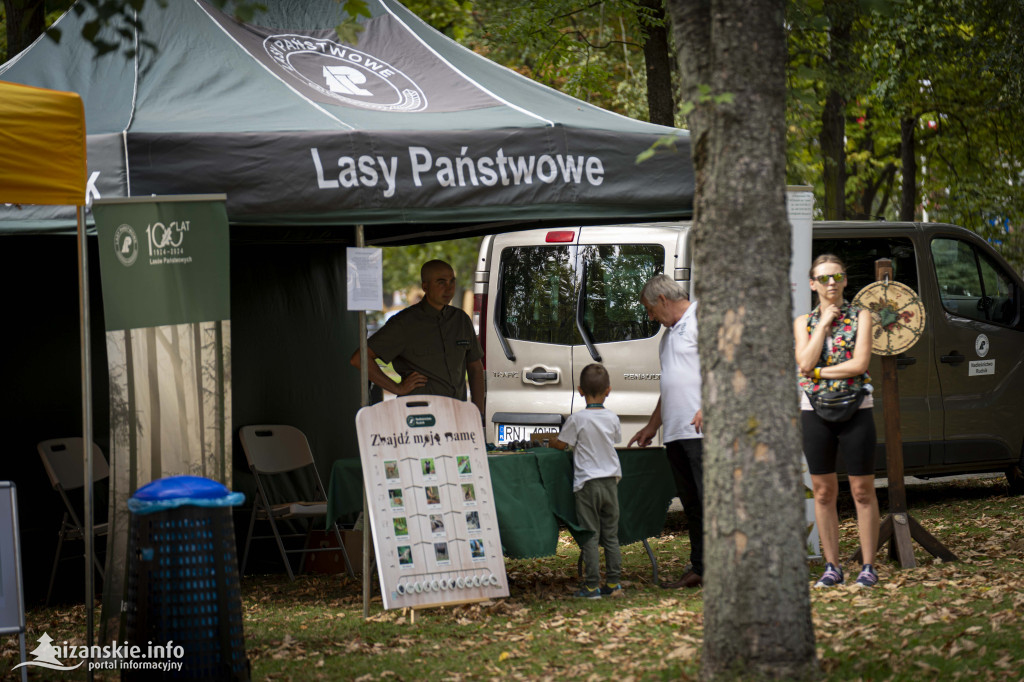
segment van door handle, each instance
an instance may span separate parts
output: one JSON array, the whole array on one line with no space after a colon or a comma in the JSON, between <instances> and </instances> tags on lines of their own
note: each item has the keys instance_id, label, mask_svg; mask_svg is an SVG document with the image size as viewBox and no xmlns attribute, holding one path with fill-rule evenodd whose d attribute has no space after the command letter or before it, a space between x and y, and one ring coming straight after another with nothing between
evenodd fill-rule
<instances>
[{"instance_id":1,"label":"van door handle","mask_svg":"<svg viewBox=\"0 0 1024 682\"><path fill-rule=\"evenodd\" d=\"M557 380L558 376L557 372L525 372L525 378L535 381L550 381Z\"/></svg>"},{"instance_id":2,"label":"van door handle","mask_svg":"<svg viewBox=\"0 0 1024 682\"><path fill-rule=\"evenodd\" d=\"M896 357L896 365L897 369L899 369L916 364L916 357Z\"/></svg>"},{"instance_id":3,"label":"van door handle","mask_svg":"<svg viewBox=\"0 0 1024 682\"><path fill-rule=\"evenodd\" d=\"M961 363L965 360L965 356L954 351L948 355L942 355L939 360L943 363L952 364L957 364Z\"/></svg>"}]
</instances>

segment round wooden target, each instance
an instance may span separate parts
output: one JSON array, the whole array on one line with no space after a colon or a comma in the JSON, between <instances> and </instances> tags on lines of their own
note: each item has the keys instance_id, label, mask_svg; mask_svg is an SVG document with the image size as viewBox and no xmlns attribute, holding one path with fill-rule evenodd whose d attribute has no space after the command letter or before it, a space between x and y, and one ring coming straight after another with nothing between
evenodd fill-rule
<instances>
[{"instance_id":1,"label":"round wooden target","mask_svg":"<svg viewBox=\"0 0 1024 682\"><path fill-rule=\"evenodd\" d=\"M870 311L873 319L873 353L884 356L897 355L914 345L923 333L926 317L924 305L914 290L903 284L892 281L879 281L862 288L854 299L853 304Z\"/></svg>"}]
</instances>

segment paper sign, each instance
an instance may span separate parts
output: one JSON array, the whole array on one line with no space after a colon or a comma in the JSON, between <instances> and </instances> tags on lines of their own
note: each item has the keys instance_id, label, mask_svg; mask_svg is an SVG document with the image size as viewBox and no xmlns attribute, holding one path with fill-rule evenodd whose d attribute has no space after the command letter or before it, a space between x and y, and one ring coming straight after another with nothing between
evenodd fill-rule
<instances>
[{"instance_id":1,"label":"paper sign","mask_svg":"<svg viewBox=\"0 0 1024 682\"><path fill-rule=\"evenodd\" d=\"M994 366L995 360L993 359L987 360L971 361L969 364L969 376L981 376L994 375L995 371Z\"/></svg>"},{"instance_id":2,"label":"paper sign","mask_svg":"<svg viewBox=\"0 0 1024 682\"><path fill-rule=\"evenodd\" d=\"M375 248L368 248L348 247L346 251L347 269L347 309L351 311L370 310L383 310L382 274L382 250Z\"/></svg>"}]
</instances>

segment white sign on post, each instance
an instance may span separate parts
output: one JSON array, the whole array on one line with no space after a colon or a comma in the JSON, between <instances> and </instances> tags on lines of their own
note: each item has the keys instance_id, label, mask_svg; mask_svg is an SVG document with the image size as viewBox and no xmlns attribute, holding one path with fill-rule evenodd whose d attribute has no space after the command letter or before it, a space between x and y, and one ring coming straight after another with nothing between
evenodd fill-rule
<instances>
[{"instance_id":1,"label":"white sign on post","mask_svg":"<svg viewBox=\"0 0 1024 682\"><path fill-rule=\"evenodd\" d=\"M441 396L421 395L401 397L360 409L356 420L364 482L384 609L421 608L507 597L509 593L479 410L472 403Z\"/></svg>"},{"instance_id":2,"label":"white sign on post","mask_svg":"<svg viewBox=\"0 0 1024 682\"><path fill-rule=\"evenodd\" d=\"M792 230L791 246L792 250L790 275L794 316L809 312L811 307L811 293L807 283L809 279L808 273L812 262L812 228L814 197L813 188L809 186L787 186L787 214Z\"/></svg>"},{"instance_id":3,"label":"white sign on post","mask_svg":"<svg viewBox=\"0 0 1024 682\"><path fill-rule=\"evenodd\" d=\"M375 248L346 247L347 273L347 310L353 311L378 310L383 310L382 265L382 250Z\"/></svg>"},{"instance_id":4,"label":"white sign on post","mask_svg":"<svg viewBox=\"0 0 1024 682\"><path fill-rule=\"evenodd\" d=\"M787 191L787 214L792 230L791 244L792 249L790 275L793 312L794 316L811 312L811 294L808 284L810 267L812 262L812 241L814 196L812 186L788 186ZM807 498L805 502L805 521L809 530L806 539L809 558L820 558L820 546L815 517L814 502L813 498ZM811 489L810 477L807 469L806 458L802 458L802 476L807 490Z\"/></svg>"}]
</instances>

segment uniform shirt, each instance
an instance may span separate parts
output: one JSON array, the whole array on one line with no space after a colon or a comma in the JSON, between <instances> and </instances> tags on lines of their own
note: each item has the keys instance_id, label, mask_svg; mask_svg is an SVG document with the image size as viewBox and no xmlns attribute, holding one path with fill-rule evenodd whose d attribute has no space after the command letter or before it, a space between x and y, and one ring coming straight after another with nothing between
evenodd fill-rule
<instances>
[{"instance_id":1,"label":"uniform shirt","mask_svg":"<svg viewBox=\"0 0 1024 682\"><path fill-rule=\"evenodd\" d=\"M615 477L617 481L621 478L621 465L613 444L621 440L621 431L619 417L608 409L585 409L572 414L568 417L557 438L573 447L574 473L573 492L579 491L587 480L602 478Z\"/></svg>"},{"instance_id":2,"label":"uniform shirt","mask_svg":"<svg viewBox=\"0 0 1024 682\"><path fill-rule=\"evenodd\" d=\"M691 422L701 407L701 379L697 340L698 333L696 312L697 302L693 301L675 325L665 331L661 339L659 348L661 368L661 415L663 426L663 441L668 442L685 439L702 438L702 433L698 433Z\"/></svg>"},{"instance_id":3,"label":"uniform shirt","mask_svg":"<svg viewBox=\"0 0 1024 682\"><path fill-rule=\"evenodd\" d=\"M467 396L466 372L468 364L482 358L483 352L468 315L462 310L449 305L437 310L424 300L396 314L377 332L368 341L369 348L386 363L390 362L403 379L413 372L419 372L428 378L426 383L410 393L440 395L465 400Z\"/></svg>"}]
</instances>

